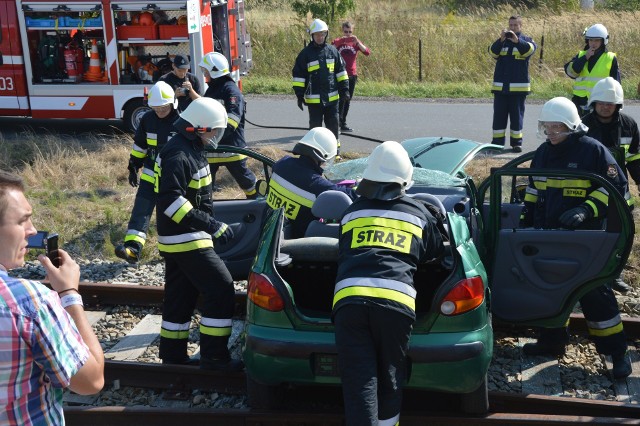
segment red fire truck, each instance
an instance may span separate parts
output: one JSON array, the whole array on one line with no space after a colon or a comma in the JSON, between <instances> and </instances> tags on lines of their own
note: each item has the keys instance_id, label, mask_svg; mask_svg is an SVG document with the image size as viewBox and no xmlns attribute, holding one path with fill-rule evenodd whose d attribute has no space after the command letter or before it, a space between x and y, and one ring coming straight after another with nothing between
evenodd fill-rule
<instances>
[{"instance_id":1,"label":"red fire truck","mask_svg":"<svg viewBox=\"0 0 640 426\"><path fill-rule=\"evenodd\" d=\"M127 129L134 130L146 108L143 103L144 88L149 87L163 74L171 71L171 60L175 54L184 54L190 59L191 69L205 86L203 76L198 66L203 55L214 50L222 53L229 59L233 78L239 82L252 66L250 39L244 18L244 0L64 0L0 0L0 115L40 118L88 118L123 119Z\"/></svg>"}]
</instances>

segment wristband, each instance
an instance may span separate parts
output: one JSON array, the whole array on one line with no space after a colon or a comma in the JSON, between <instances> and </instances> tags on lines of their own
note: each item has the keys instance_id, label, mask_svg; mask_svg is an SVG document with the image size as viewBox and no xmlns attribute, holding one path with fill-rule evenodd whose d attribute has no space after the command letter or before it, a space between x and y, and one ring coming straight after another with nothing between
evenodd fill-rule
<instances>
[{"instance_id":1,"label":"wristband","mask_svg":"<svg viewBox=\"0 0 640 426\"><path fill-rule=\"evenodd\" d=\"M83 301L81 296L78 294L70 294L64 296L59 300L61 300L61 304L63 308L66 308L73 305L83 305Z\"/></svg>"},{"instance_id":2,"label":"wristband","mask_svg":"<svg viewBox=\"0 0 640 426\"><path fill-rule=\"evenodd\" d=\"M76 291L74 292L79 293L79 291L77 289L73 288L68 288L70 289L66 289L57 293L60 295L61 295L70 291Z\"/></svg>"}]
</instances>

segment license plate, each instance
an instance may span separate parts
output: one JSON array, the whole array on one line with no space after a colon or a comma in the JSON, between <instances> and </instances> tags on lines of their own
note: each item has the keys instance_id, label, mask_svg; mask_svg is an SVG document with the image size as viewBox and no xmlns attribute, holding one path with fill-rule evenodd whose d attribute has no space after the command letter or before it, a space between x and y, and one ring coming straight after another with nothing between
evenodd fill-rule
<instances>
[{"instance_id":1,"label":"license plate","mask_svg":"<svg viewBox=\"0 0 640 426\"><path fill-rule=\"evenodd\" d=\"M318 376L338 377L339 375L337 354L324 354L314 354L314 374Z\"/></svg>"}]
</instances>

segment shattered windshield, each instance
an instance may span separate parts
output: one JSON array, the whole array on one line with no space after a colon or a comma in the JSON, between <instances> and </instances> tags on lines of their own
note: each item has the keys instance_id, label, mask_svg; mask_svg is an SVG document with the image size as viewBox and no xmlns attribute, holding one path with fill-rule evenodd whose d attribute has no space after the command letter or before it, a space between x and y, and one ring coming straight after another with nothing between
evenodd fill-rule
<instances>
[{"instance_id":1,"label":"shattered windshield","mask_svg":"<svg viewBox=\"0 0 640 426\"><path fill-rule=\"evenodd\" d=\"M367 163L367 158L360 158L334 164L323 172L327 178L333 181L350 180L357 180L361 179ZM444 172L436 170L431 170L415 167L413 175L413 179L416 185L435 186L441 187L454 186L459 186L464 185L464 180L450 175Z\"/></svg>"}]
</instances>

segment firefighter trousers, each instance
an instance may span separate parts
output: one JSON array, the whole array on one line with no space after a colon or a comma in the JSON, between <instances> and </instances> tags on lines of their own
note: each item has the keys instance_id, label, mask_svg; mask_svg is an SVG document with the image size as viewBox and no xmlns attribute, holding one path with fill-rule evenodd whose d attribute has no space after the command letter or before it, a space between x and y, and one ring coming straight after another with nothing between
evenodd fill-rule
<instances>
[{"instance_id":1,"label":"firefighter trousers","mask_svg":"<svg viewBox=\"0 0 640 426\"><path fill-rule=\"evenodd\" d=\"M187 345L191 320L199 294L202 298L200 331L200 350L202 359L215 360L229 360L230 356L227 346L231 331L231 320L235 305L235 292L231 275L223 262L212 248L208 248L182 253L164 254L166 272L159 357L162 359L174 361L184 359L187 355Z\"/></svg>"},{"instance_id":2,"label":"firefighter trousers","mask_svg":"<svg viewBox=\"0 0 640 426\"><path fill-rule=\"evenodd\" d=\"M625 353L627 349L626 337L624 332L617 301L614 294L609 285L603 285L585 294L580 300L580 304L587 323L589 335L594 342L598 353L606 355L616 355ZM538 342L545 343L555 343L566 344L569 337L565 327L558 328L542 328Z\"/></svg>"},{"instance_id":3,"label":"firefighter trousers","mask_svg":"<svg viewBox=\"0 0 640 426\"><path fill-rule=\"evenodd\" d=\"M414 320L405 315L390 309L372 305L349 304L339 308L334 317L336 343L338 351L338 360L344 397L346 426L375 425L395 425L399 420L402 402L402 390L407 378L407 357L409 340Z\"/></svg>"},{"instance_id":4,"label":"firefighter trousers","mask_svg":"<svg viewBox=\"0 0 640 426\"><path fill-rule=\"evenodd\" d=\"M339 138L339 102L336 101L325 105L319 104L307 104L309 115L309 129L317 127L322 127L323 123L323 119L326 128L332 131L337 139Z\"/></svg>"},{"instance_id":5,"label":"firefighter trousers","mask_svg":"<svg viewBox=\"0 0 640 426\"><path fill-rule=\"evenodd\" d=\"M509 121L510 133L510 146L522 146L523 130L523 121L525 110L525 106L526 94L512 94L494 93L493 134L493 142L491 143L504 146L506 137L507 121Z\"/></svg>"},{"instance_id":6,"label":"firefighter trousers","mask_svg":"<svg viewBox=\"0 0 640 426\"><path fill-rule=\"evenodd\" d=\"M350 101L353 97L354 92L357 81L357 75L349 76L349 88L350 98L351 99L347 100L341 96L339 102L339 123L341 127L347 125L346 118L348 114L350 106Z\"/></svg>"},{"instance_id":7,"label":"firefighter trousers","mask_svg":"<svg viewBox=\"0 0 640 426\"><path fill-rule=\"evenodd\" d=\"M255 195L256 176L254 174L247 166L247 162L246 158L241 160L236 161L213 163L210 164L210 169L213 184L215 185L216 177L219 168L222 166L226 167L229 172L242 190L249 196Z\"/></svg>"},{"instance_id":8,"label":"firefighter trousers","mask_svg":"<svg viewBox=\"0 0 640 426\"><path fill-rule=\"evenodd\" d=\"M130 242L136 242L144 247L151 216L155 208L157 196L154 190L154 185L148 181L140 180L133 207L128 225L127 233L124 239L125 243Z\"/></svg>"}]
</instances>

